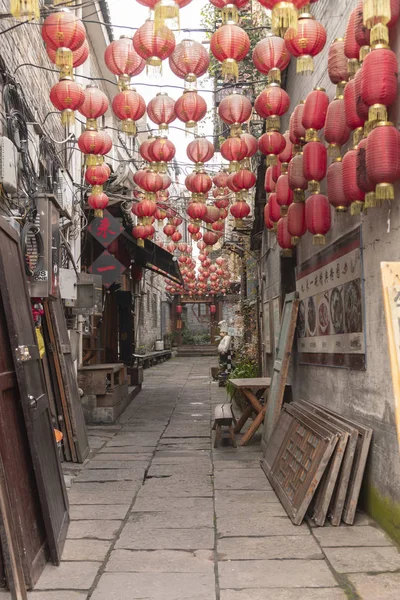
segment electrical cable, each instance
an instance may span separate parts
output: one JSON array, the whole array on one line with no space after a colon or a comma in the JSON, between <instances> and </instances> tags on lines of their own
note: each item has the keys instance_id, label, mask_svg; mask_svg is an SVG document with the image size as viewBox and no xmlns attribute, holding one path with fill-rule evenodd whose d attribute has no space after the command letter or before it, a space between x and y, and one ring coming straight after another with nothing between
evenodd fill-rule
<instances>
[{"instance_id":1,"label":"electrical cable","mask_svg":"<svg viewBox=\"0 0 400 600\"><path fill-rule=\"evenodd\" d=\"M25 271L27 275L31 277L38 273L43 269L44 263L44 241L39 228L36 224L30 222L26 222L21 233L20 241L22 253L24 260ZM33 269L29 260L29 252L27 246L28 236L33 236L35 240L37 248L37 261L35 266Z\"/></svg>"}]
</instances>

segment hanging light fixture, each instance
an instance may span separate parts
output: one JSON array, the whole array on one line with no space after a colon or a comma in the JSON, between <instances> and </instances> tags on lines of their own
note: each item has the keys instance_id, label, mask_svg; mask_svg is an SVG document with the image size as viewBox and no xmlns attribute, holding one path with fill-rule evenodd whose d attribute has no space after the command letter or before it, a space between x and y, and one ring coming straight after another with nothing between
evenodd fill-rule
<instances>
[{"instance_id":1,"label":"hanging light fixture","mask_svg":"<svg viewBox=\"0 0 400 600\"><path fill-rule=\"evenodd\" d=\"M360 65L359 59L360 55L360 46L356 39L356 31L355 27L356 23L357 8L350 13L348 22L346 28L344 40L344 51L346 56L348 60L348 72L350 77L354 76L358 69Z\"/></svg>"},{"instance_id":2,"label":"hanging light fixture","mask_svg":"<svg viewBox=\"0 0 400 600\"><path fill-rule=\"evenodd\" d=\"M314 57L318 55L323 49L325 45L327 37L326 31L322 24L315 20L313 16L309 14L302 14L299 18L297 30L292 28L287 29L284 37L287 50L292 55L297 58L297 65L296 69L298 74L310 74L314 72Z\"/></svg>"},{"instance_id":3,"label":"hanging light fixture","mask_svg":"<svg viewBox=\"0 0 400 600\"><path fill-rule=\"evenodd\" d=\"M286 91L282 89L277 83L271 84L259 94L254 103L254 107L258 115L267 121L266 125L267 129L280 129L280 117L284 115L288 110L290 105L290 98Z\"/></svg>"},{"instance_id":4,"label":"hanging light fixture","mask_svg":"<svg viewBox=\"0 0 400 600\"><path fill-rule=\"evenodd\" d=\"M344 88L348 79L348 60L344 51L344 38L336 38L329 48L328 55L328 74L331 81L333 83L337 86L336 92L336 96L339 97L343 95Z\"/></svg>"},{"instance_id":5,"label":"hanging light fixture","mask_svg":"<svg viewBox=\"0 0 400 600\"><path fill-rule=\"evenodd\" d=\"M327 150L324 144L320 141L311 141L305 145L303 153L303 174L309 183L308 188L312 193L319 193L320 189L320 183L324 178L326 174L327 164Z\"/></svg>"},{"instance_id":6,"label":"hanging light fixture","mask_svg":"<svg viewBox=\"0 0 400 600\"><path fill-rule=\"evenodd\" d=\"M310 3L310 0L294 0L290 1L274 0L259 0L260 4L266 8L272 11L272 29L275 34L283 37L288 29L292 28L297 31L298 23L298 11Z\"/></svg>"},{"instance_id":7,"label":"hanging light fixture","mask_svg":"<svg viewBox=\"0 0 400 600\"><path fill-rule=\"evenodd\" d=\"M190 160L195 163L196 168L203 168L205 162L207 162L213 158L215 150L213 144L203 137L199 137L189 143L187 147L187 155Z\"/></svg>"},{"instance_id":8,"label":"hanging light fixture","mask_svg":"<svg viewBox=\"0 0 400 600\"><path fill-rule=\"evenodd\" d=\"M288 229L288 220L287 216L285 216L280 218L277 225L277 240L280 247L283 251L281 256L288 257L292 257L292 251L293 247L292 237Z\"/></svg>"},{"instance_id":9,"label":"hanging light fixture","mask_svg":"<svg viewBox=\"0 0 400 600\"><path fill-rule=\"evenodd\" d=\"M84 44L86 37L86 32L81 20L77 18L74 14L67 9L54 12L47 16L43 23L41 32L43 40L48 46L56 51L56 65L61 68L68 67L73 68L73 52L78 50Z\"/></svg>"},{"instance_id":10,"label":"hanging light fixture","mask_svg":"<svg viewBox=\"0 0 400 600\"><path fill-rule=\"evenodd\" d=\"M306 131L306 137L305 135L306 142L319 139L318 132L325 126L326 116L329 104L329 98L324 88L315 88L307 95L302 116L302 123Z\"/></svg>"},{"instance_id":11,"label":"hanging light fixture","mask_svg":"<svg viewBox=\"0 0 400 600\"><path fill-rule=\"evenodd\" d=\"M387 46L380 44L373 47L371 52L365 58L362 69L361 86L361 95L362 99L369 108L369 112L368 119L370 123L381 121L388 121L388 116L387 107L391 106L397 97L398 75L398 66L396 54Z\"/></svg>"},{"instance_id":12,"label":"hanging light fixture","mask_svg":"<svg viewBox=\"0 0 400 600\"><path fill-rule=\"evenodd\" d=\"M308 188L308 182L304 175L303 158L303 153L298 151L289 163L288 168L288 179L290 188L294 191L294 203L301 202L305 202L305 192Z\"/></svg>"},{"instance_id":13,"label":"hanging light fixture","mask_svg":"<svg viewBox=\"0 0 400 600\"><path fill-rule=\"evenodd\" d=\"M224 123L230 126L230 132L231 136L236 136L241 134L242 130L242 124L246 122L250 119L252 111L252 105L249 99L242 94L234 93L222 99L218 107L218 115Z\"/></svg>"},{"instance_id":14,"label":"hanging light fixture","mask_svg":"<svg viewBox=\"0 0 400 600\"><path fill-rule=\"evenodd\" d=\"M301 203L294 203L289 206L288 210L287 219L287 227L288 231L291 236L291 241L294 246L299 242L301 237L307 232L307 228L305 216L305 203Z\"/></svg>"},{"instance_id":15,"label":"hanging light fixture","mask_svg":"<svg viewBox=\"0 0 400 600\"><path fill-rule=\"evenodd\" d=\"M168 132L168 125L176 119L175 108L175 101L166 93L160 93L147 104L147 114L151 121L159 126L160 133L163 132Z\"/></svg>"},{"instance_id":16,"label":"hanging light fixture","mask_svg":"<svg viewBox=\"0 0 400 600\"><path fill-rule=\"evenodd\" d=\"M252 56L253 63L257 70L268 77L271 82L281 83L281 72L286 69L290 61L291 57L282 38L272 34L267 34L266 37L259 41L254 48Z\"/></svg>"},{"instance_id":17,"label":"hanging light fixture","mask_svg":"<svg viewBox=\"0 0 400 600\"><path fill-rule=\"evenodd\" d=\"M400 177L400 134L393 123L384 121L378 123L368 136L367 141L367 148L366 155L368 175L370 179L376 186L375 190L377 203L387 200L390 201L394 200L394 184Z\"/></svg>"},{"instance_id":18,"label":"hanging light fixture","mask_svg":"<svg viewBox=\"0 0 400 600\"><path fill-rule=\"evenodd\" d=\"M305 215L307 228L309 232L313 234L313 245L325 245L325 236L329 231L331 227L331 215L330 206L327 196L320 194L312 194L307 200L305 206Z\"/></svg>"},{"instance_id":19,"label":"hanging light fixture","mask_svg":"<svg viewBox=\"0 0 400 600\"><path fill-rule=\"evenodd\" d=\"M126 36L121 36L120 40L114 40L107 46L104 57L107 67L110 71L118 77L118 86L121 91L129 89L131 78L141 73L144 69L146 64L143 58L138 55L133 46L132 39Z\"/></svg>"},{"instance_id":20,"label":"hanging light fixture","mask_svg":"<svg viewBox=\"0 0 400 600\"><path fill-rule=\"evenodd\" d=\"M97 119L104 115L108 111L109 103L107 96L94 84L89 84L84 91L84 100L78 110L87 120L86 125L86 129L97 129Z\"/></svg>"},{"instance_id":21,"label":"hanging light fixture","mask_svg":"<svg viewBox=\"0 0 400 600\"><path fill-rule=\"evenodd\" d=\"M226 24L217 29L212 35L210 43L210 48L212 53L217 60L222 63L222 77L226 79L231 78L237 79L239 74L238 62L245 58L250 48L250 40L247 33L240 27L234 24Z\"/></svg>"},{"instance_id":22,"label":"hanging light fixture","mask_svg":"<svg viewBox=\"0 0 400 600\"><path fill-rule=\"evenodd\" d=\"M285 149L286 143L285 139L282 134L278 131L271 130L273 131L268 131L259 138L259 150L268 157L266 161L267 166L277 164L278 161L277 156Z\"/></svg>"},{"instance_id":23,"label":"hanging light fixture","mask_svg":"<svg viewBox=\"0 0 400 600\"><path fill-rule=\"evenodd\" d=\"M327 110L324 131L324 136L329 145L328 148L328 156L332 158L339 158L341 155L341 147L346 144L350 136L351 130L348 126L346 121L344 101L343 97L338 98L336 97L329 105Z\"/></svg>"},{"instance_id":24,"label":"hanging light fixture","mask_svg":"<svg viewBox=\"0 0 400 600\"><path fill-rule=\"evenodd\" d=\"M240 166L240 162L246 157L247 149L246 143L239 137L230 137L221 144L220 151L224 159L229 161L229 170L231 173L239 170Z\"/></svg>"},{"instance_id":25,"label":"hanging light fixture","mask_svg":"<svg viewBox=\"0 0 400 600\"><path fill-rule=\"evenodd\" d=\"M146 61L147 68L147 72L151 74L158 75L162 73L162 62L171 55L175 47L175 38L173 32L165 26L161 27L156 31L154 29L154 22L148 19L135 33L133 39L133 45L138 55Z\"/></svg>"},{"instance_id":26,"label":"hanging light fixture","mask_svg":"<svg viewBox=\"0 0 400 600\"><path fill-rule=\"evenodd\" d=\"M348 208L351 204L344 192L343 177L343 167L342 158L338 157L329 167L327 173L327 193L330 204L334 207L337 213L347 212Z\"/></svg>"},{"instance_id":27,"label":"hanging light fixture","mask_svg":"<svg viewBox=\"0 0 400 600\"><path fill-rule=\"evenodd\" d=\"M353 148L346 153L343 158L343 166L342 170L343 182L343 188L345 196L351 204L351 214L356 215L360 214L364 210L365 192L361 190L357 182L357 175L356 171L357 161L357 149Z\"/></svg>"},{"instance_id":28,"label":"hanging light fixture","mask_svg":"<svg viewBox=\"0 0 400 600\"><path fill-rule=\"evenodd\" d=\"M136 135L137 130L136 121L143 117L145 113L146 107L143 97L133 89L125 90L117 94L113 99L112 106L113 111L116 117L122 121L122 131L130 135Z\"/></svg>"},{"instance_id":29,"label":"hanging light fixture","mask_svg":"<svg viewBox=\"0 0 400 600\"><path fill-rule=\"evenodd\" d=\"M288 208L292 203L294 198L294 194L289 185L288 174L288 164L283 162L282 166L282 170L281 174L278 179L276 185L276 193L277 203L279 204L281 212L281 216L285 216L287 214Z\"/></svg>"},{"instance_id":30,"label":"hanging light fixture","mask_svg":"<svg viewBox=\"0 0 400 600\"><path fill-rule=\"evenodd\" d=\"M176 45L175 49L169 57L169 66L174 74L185 81L185 86L189 89L196 89L197 79L205 74L208 69L210 61L209 54L202 44L194 40L185 39Z\"/></svg>"},{"instance_id":31,"label":"hanging light fixture","mask_svg":"<svg viewBox=\"0 0 400 600\"><path fill-rule=\"evenodd\" d=\"M197 123L204 118L207 112L207 105L203 97L199 95L196 91L192 91L186 90L182 96L175 102L175 113L178 119L184 123L186 131L189 132L197 133Z\"/></svg>"},{"instance_id":32,"label":"hanging light fixture","mask_svg":"<svg viewBox=\"0 0 400 600\"><path fill-rule=\"evenodd\" d=\"M375 183L370 178L368 174L366 157L368 140L365 138L358 144L356 156L356 179L358 187L365 193L365 200L364 207L366 210L376 206Z\"/></svg>"},{"instance_id":33,"label":"hanging light fixture","mask_svg":"<svg viewBox=\"0 0 400 600\"><path fill-rule=\"evenodd\" d=\"M82 133L78 139L78 146L81 151L86 157L86 165L89 166L99 164L104 160L104 155L108 154L112 147L112 139L106 132L88 129Z\"/></svg>"},{"instance_id":34,"label":"hanging light fixture","mask_svg":"<svg viewBox=\"0 0 400 600\"><path fill-rule=\"evenodd\" d=\"M72 52L72 66L66 66L62 67L60 74L61 79L68 76L73 77L73 69L78 67L85 63L89 55L89 45L86 39L85 39L84 43L76 50ZM50 60L54 64L56 64L57 58L57 49L48 44L47 43L46 48L47 54Z\"/></svg>"},{"instance_id":35,"label":"hanging light fixture","mask_svg":"<svg viewBox=\"0 0 400 600\"><path fill-rule=\"evenodd\" d=\"M75 82L69 77L65 77L53 86L50 92L50 99L55 108L61 112L62 122L63 125L72 125L75 121L75 111L81 107L85 99L84 92L82 86Z\"/></svg>"}]
</instances>

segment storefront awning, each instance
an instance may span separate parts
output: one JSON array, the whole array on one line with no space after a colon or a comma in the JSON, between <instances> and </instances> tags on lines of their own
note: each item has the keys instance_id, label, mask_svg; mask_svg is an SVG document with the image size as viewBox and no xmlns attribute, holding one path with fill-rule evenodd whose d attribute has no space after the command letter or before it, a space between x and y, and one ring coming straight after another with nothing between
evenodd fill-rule
<instances>
[{"instance_id":1,"label":"storefront awning","mask_svg":"<svg viewBox=\"0 0 400 600\"><path fill-rule=\"evenodd\" d=\"M182 277L177 259L171 254L149 240L145 240L145 245L143 248L138 246L135 238L126 229L121 236L125 241L136 264L143 268L153 271L167 278L180 285L183 283Z\"/></svg>"}]
</instances>

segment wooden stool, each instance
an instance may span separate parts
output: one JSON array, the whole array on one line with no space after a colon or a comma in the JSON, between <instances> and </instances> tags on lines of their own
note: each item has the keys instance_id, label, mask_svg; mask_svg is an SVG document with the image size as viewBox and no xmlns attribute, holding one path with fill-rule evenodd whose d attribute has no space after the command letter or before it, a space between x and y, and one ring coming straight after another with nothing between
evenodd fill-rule
<instances>
[{"instance_id":1,"label":"wooden stool","mask_svg":"<svg viewBox=\"0 0 400 600\"><path fill-rule=\"evenodd\" d=\"M216 431L214 444L214 448L218 447L221 436L222 430L222 426L228 427L231 439L232 439L233 447L237 448L236 440L233 427L233 422L236 426L236 419L231 404L222 404L215 407L214 423L212 429Z\"/></svg>"}]
</instances>

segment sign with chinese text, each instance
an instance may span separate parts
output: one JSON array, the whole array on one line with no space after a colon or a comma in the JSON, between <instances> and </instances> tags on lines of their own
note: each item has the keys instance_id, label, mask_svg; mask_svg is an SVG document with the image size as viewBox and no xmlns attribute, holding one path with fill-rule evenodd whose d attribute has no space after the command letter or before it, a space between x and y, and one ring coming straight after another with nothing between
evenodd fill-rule
<instances>
[{"instance_id":1,"label":"sign with chinese text","mask_svg":"<svg viewBox=\"0 0 400 600\"><path fill-rule=\"evenodd\" d=\"M296 286L300 300L298 322L298 350L300 363L348 368L362 371L365 367L364 304L362 278L362 255L360 243L360 229L359 227L321 251L299 266L296 273Z\"/></svg>"},{"instance_id":2,"label":"sign with chinese text","mask_svg":"<svg viewBox=\"0 0 400 600\"><path fill-rule=\"evenodd\" d=\"M102 276L102 283L105 288L109 288L113 283L119 279L119 278L126 269L113 255L106 251L104 251L89 268L89 272L93 274Z\"/></svg>"},{"instance_id":3,"label":"sign with chinese text","mask_svg":"<svg viewBox=\"0 0 400 600\"><path fill-rule=\"evenodd\" d=\"M88 227L88 230L93 236L99 242L106 248L121 234L124 229L118 220L111 215L107 210L103 210L103 218L98 217L93 220Z\"/></svg>"}]
</instances>

